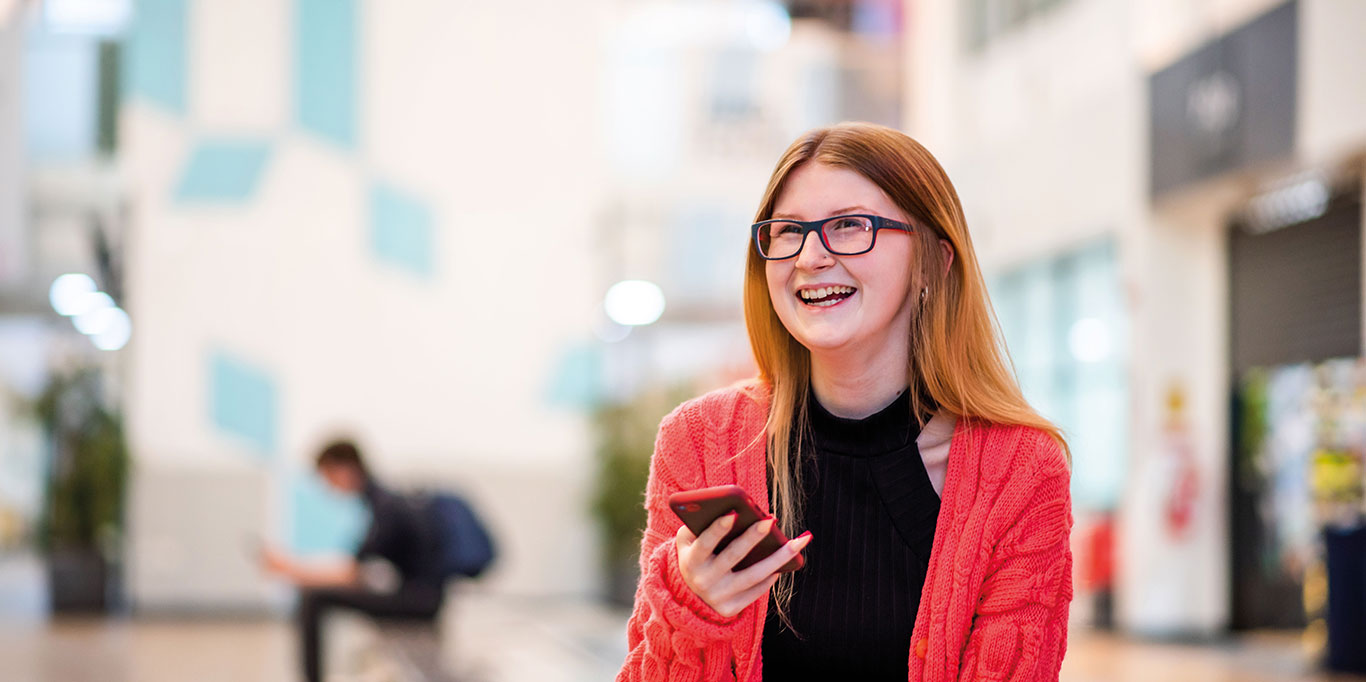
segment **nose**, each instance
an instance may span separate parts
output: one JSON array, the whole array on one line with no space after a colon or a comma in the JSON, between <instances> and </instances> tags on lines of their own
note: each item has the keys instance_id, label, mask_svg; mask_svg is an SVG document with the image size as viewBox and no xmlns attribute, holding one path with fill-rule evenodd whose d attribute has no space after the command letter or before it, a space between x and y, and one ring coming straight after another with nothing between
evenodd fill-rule
<instances>
[{"instance_id":1,"label":"nose","mask_svg":"<svg viewBox=\"0 0 1366 682\"><path fill-rule=\"evenodd\" d=\"M824 269L833 263L833 257L823 244L818 233L814 231L807 234L797 255L795 264L797 268L812 271Z\"/></svg>"}]
</instances>

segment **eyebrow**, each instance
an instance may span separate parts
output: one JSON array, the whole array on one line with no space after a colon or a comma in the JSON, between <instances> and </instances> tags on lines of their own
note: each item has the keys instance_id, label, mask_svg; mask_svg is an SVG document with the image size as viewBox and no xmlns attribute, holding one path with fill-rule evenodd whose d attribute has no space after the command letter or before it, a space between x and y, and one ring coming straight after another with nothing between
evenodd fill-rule
<instances>
[{"instance_id":1,"label":"eyebrow","mask_svg":"<svg viewBox=\"0 0 1366 682\"><path fill-rule=\"evenodd\" d=\"M873 214L874 212L866 207L861 205L855 205L838 209L830 214L828 217L851 214L852 213L860 213ZM771 219L800 220L795 215L783 213L774 213Z\"/></svg>"}]
</instances>

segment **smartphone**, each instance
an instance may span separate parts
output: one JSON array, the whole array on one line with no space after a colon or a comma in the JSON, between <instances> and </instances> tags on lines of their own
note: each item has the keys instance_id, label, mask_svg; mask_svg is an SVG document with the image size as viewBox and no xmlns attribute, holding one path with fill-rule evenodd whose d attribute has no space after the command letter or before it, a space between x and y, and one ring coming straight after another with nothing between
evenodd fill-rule
<instances>
[{"instance_id":1,"label":"smartphone","mask_svg":"<svg viewBox=\"0 0 1366 682\"><path fill-rule=\"evenodd\" d=\"M731 530L718 544L714 553L718 553L754 523L771 517L761 511L744 490L736 485L727 485L674 493L668 500L671 509L695 535L700 535L716 520L727 513L735 512L737 516ZM761 540L733 569L737 571L748 567L767 557L789 541L775 523L766 537ZM800 569L805 563L804 557L800 553L777 571L790 572Z\"/></svg>"}]
</instances>

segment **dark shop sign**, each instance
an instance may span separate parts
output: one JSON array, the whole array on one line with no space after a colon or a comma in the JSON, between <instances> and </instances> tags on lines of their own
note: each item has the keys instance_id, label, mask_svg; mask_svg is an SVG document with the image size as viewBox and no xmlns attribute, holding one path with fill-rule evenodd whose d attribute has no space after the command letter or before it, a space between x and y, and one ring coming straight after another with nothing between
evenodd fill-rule
<instances>
[{"instance_id":1,"label":"dark shop sign","mask_svg":"<svg viewBox=\"0 0 1366 682\"><path fill-rule=\"evenodd\" d=\"M1151 141L1150 193L1153 198L1183 185L1257 163L1282 158L1292 153L1294 143L1297 53L1297 1L1291 1L1258 17L1242 27L1199 48L1172 65L1152 75L1149 80L1149 117Z\"/></svg>"}]
</instances>

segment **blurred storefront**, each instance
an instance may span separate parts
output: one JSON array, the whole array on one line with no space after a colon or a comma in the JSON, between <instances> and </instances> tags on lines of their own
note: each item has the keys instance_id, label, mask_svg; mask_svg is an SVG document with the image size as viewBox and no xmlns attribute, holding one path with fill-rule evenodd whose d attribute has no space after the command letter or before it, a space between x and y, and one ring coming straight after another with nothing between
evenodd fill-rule
<instances>
[{"instance_id":1,"label":"blurred storefront","mask_svg":"<svg viewBox=\"0 0 1366 682\"><path fill-rule=\"evenodd\" d=\"M1362 520L1361 467L1366 441L1356 424L1366 418L1355 392L1354 368L1362 352L1362 190L1366 140L1365 53L1359 44L1366 13L1360 4L1306 0L1278 5L1194 48L1149 78L1153 226L1174 238L1183 231L1208 234L1205 252L1217 258L1203 280L1224 298L1201 309L1209 318L1224 320L1220 335L1228 341L1217 358L1224 371L1206 371L1229 399L1227 446L1218 475L1225 483L1229 576L1227 624L1236 629L1275 627L1305 628L1307 649L1322 652L1327 640L1329 582L1339 583L1333 593L1362 589L1359 577L1343 582L1328 574L1324 531L1359 528ZM1336 635L1366 636L1350 619L1366 617L1362 604L1337 610ZM1325 482L1346 476L1351 485Z\"/></svg>"},{"instance_id":2,"label":"blurred storefront","mask_svg":"<svg viewBox=\"0 0 1366 682\"><path fill-rule=\"evenodd\" d=\"M1354 411L1312 412L1332 437L1306 436L1303 403L1334 393L1308 389L1314 376L1351 377L1352 360L1315 368L1304 364L1360 356L1362 347L1361 206L1366 139L1365 4L1339 0L1216 3L982 0L962 3L915 2L908 10L908 130L938 154L957 183L1025 391L1073 438L1079 566L1109 542L1104 524L1114 517L1114 617L1124 631L1164 636L1214 636L1232 627L1303 626L1317 617L1310 595L1322 575L1304 555L1322 553L1311 477L1333 477L1309 463L1324 448L1357 462L1366 443L1353 428ZM1084 290L1106 313L1075 314L1056 310L1070 304L1046 285L1088 257L1102 264ZM1295 433L1296 443L1245 439L1253 397L1266 433ZM1076 617L1090 618L1104 587L1081 582ZM1116 478L1090 476L1088 459ZM1067 381L1068 371L1094 381Z\"/></svg>"}]
</instances>

